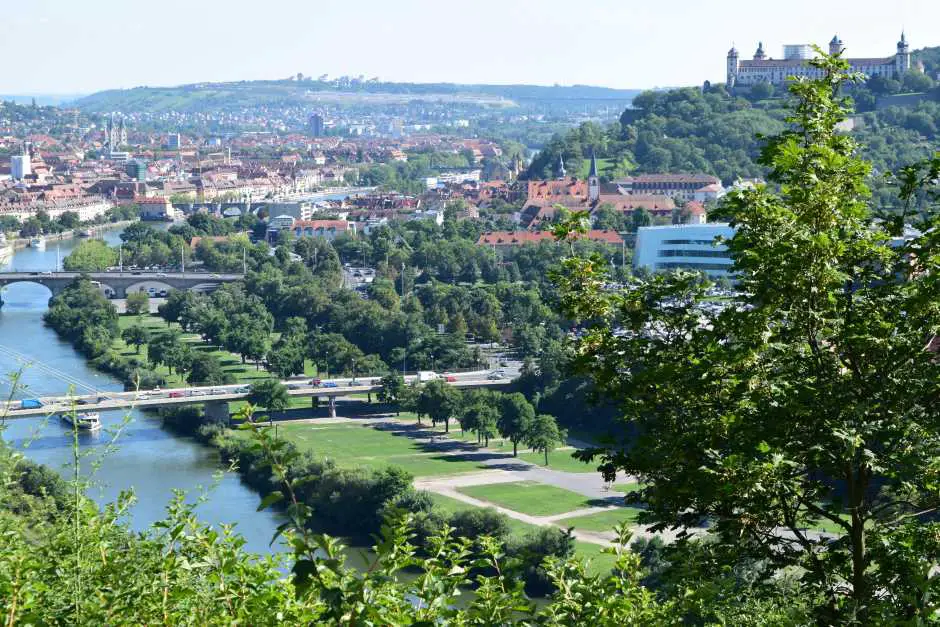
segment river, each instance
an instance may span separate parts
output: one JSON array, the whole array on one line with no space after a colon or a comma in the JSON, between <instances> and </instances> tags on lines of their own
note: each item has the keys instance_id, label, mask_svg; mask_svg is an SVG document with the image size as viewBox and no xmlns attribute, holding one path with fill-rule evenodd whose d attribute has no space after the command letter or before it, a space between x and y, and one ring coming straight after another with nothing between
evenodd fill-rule
<instances>
[{"instance_id":1,"label":"river","mask_svg":"<svg viewBox=\"0 0 940 627\"><path fill-rule=\"evenodd\" d=\"M200 495L199 487L212 488L220 466L216 452L191 440L177 436L163 429L157 418L132 409L127 426L115 434L126 416L125 411L102 413L103 428L99 434L80 434L80 445L82 453L89 453L81 465L87 470L92 460L101 456L100 465L93 476L95 483L90 495L100 502L113 501L121 490L133 489L138 501L132 512L131 526L139 531L162 518L174 488L187 490L192 500ZM5 375L22 370L21 382L29 391L21 391L17 397L65 392L71 381L101 391L124 389L119 381L88 366L83 356L41 323L51 292L39 284L17 283L2 290L4 304L0 312L0 375L4 375L0 387L6 399L12 386ZM256 512L260 496L242 483L235 473L225 473L196 510L201 519L212 524L233 523L246 540L248 550L260 553L270 551L269 542L281 520L277 512ZM46 419L10 419L3 434L4 439L23 450L31 460L68 472L73 455L71 430L55 418ZM28 248L16 251L3 270L32 271L55 270L57 258L64 258L80 240L49 241L46 250ZM119 230L104 232L103 239L112 244L119 242ZM112 442L116 445L104 455Z\"/></svg>"}]
</instances>

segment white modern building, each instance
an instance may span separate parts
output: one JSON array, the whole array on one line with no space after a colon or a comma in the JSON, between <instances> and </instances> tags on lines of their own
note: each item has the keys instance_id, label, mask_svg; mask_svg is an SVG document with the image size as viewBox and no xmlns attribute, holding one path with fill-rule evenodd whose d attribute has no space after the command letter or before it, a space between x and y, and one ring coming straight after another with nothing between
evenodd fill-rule
<instances>
[{"instance_id":1,"label":"white modern building","mask_svg":"<svg viewBox=\"0 0 940 627\"><path fill-rule=\"evenodd\" d=\"M638 229L633 261L634 269L643 267L655 272L677 269L699 270L714 278L729 276L732 261L726 246L715 241L719 237L730 239L734 234L734 230L726 223L707 223L705 224L694 224L642 227Z\"/></svg>"},{"instance_id":2,"label":"white modern building","mask_svg":"<svg viewBox=\"0 0 940 627\"><path fill-rule=\"evenodd\" d=\"M11 157L11 175L13 179L18 181L23 179L31 174L31 164L30 157L27 153L20 155L15 155Z\"/></svg>"}]
</instances>

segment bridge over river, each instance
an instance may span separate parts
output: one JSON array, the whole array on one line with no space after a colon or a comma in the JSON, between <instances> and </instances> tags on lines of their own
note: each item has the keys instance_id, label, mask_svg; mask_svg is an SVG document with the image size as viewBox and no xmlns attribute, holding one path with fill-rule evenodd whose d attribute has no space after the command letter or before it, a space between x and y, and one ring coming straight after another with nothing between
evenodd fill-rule
<instances>
[{"instance_id":1,"label":"bridge over river","mask_svg":"<svg viewBox=\"0 0 940 627\"><path fill-rule=\"evenodd\" d=\"M152 290L157 293L174 289L183 289L208 292L212 291L223 283L236 281L243 278L243 274L230 273L180 272L175 273L126 271L81 273L77 272L0 272L0 289L11 284L25 282L41 284L49 288L54 297L78 277L84 276L97 283L104 294L114 298L124 298L130 293Z\"/></svg>"},{"instance_id":2,"label":"bridge over river","mask_svg":"<svg viewBox=\"0 0 940 627\"><path fill-rule=\"evenodd\" d=\"M246 400L250 394L249 386L241 384L234 385L208 386L122 392L109 392L98 394L46 396L38 397L41 407L24 407L22 401L16 400L0 403L0 412L7 418L24 418L76 412L107 411L125 410L132 407L139 408L194 404L204 404L206 416L219 420L229 420L229 403L233 401ZM315 406L321 397L327 399L331 418L336 416L336 398L362 393L377 392L381 389L379 377L364 377L358 379L340 378L317 383L310 379L287 380L282 382L288 389L288 394L293 397L311 397ZM511 384L510 378L498 378L488 370L447 375L445 380L448 385L459 388L497 387ZM415 382L416 375L410 375L404 378L407 383Z\"/></svg>"}]
</instances>

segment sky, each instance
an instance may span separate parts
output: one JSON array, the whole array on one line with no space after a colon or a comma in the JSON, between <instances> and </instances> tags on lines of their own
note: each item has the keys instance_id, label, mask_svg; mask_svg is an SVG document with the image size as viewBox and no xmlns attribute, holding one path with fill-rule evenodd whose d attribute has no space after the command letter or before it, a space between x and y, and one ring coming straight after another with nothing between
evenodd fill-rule
<instances>
[{"instance_id":1,"label":"sky","mask_svg":"<svg viewBox=\"0 0 940 627\"><path fill-rule=\"evenodd\" d=\"M700 84L705 80L724 81L726 53L733 43L747 59L761 40L770 57L782 57L782 44L815 43L825 46L835 33L844 41L847 56L892 56L903 28L913 49L939 44L940 0L790 0L786 2L756 2L752 0L271 0L161 0L154 2L118 0L0 0L0 94L74 94L145 85L161 86L200 82L283 78L301 72L307 75L361 75L395 81L476 83L585 84L624 88L645 88Z\"/></svg>"}]
</instances>

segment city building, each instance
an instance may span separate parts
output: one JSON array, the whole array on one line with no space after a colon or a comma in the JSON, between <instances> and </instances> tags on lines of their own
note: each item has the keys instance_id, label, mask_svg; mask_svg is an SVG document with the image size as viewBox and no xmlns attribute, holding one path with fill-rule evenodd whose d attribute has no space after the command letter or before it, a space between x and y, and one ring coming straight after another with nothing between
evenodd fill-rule
<instances>
[{"instance_id":1,"label":"city building","mask_svg":"<svg viewBox=\"0 0 940 627\"><path fill-rule=\"evenodd\" d=\"M783 52L785 56L781 59L772 59L767 56L761 41L752 60L740 60L738 51L732 46L727 55L726 74L726 84L728 88L749 87L762 83L782 85L792 76L816 78L822 76L822 71L811 66L807 61L814 56L811 46L805 45L785 45ZM903 31L894 55L877 58L847 58L851 71L862 73L868 77L879 76L890 78L900 75L910 70L912 66L910 48ZM840 53L844 48L843 42L836 34L829 43L829 54Z\"/></svg>"},{"instance_id":2,"label":"city building","mask_svg":"<svg viewBox=\"0 0 940 627\"><path fill-rule=\"evenodd\" d=\"M318 113L314 113L309 117L308 124L308 128L311 135L315 137L320 137L324 135L325 125L323 116Z\"/></svg>"},{"instance_id":3,"label":"city building","mask_svg":"<svg viewBox=\"0 0 940 627\"><path fill-rule=\"evenodd\" d=\"M696 174L640 174L616 181L620 193L631 194L655 194L664 195L683 200L697 200L696 193L705 194L705 190L721 190L721 180L714 176L701 173ZM703 197L700 201L708 199Z\"/></svg>"},{"instance_id":4,"label":"city building","mask_svg":"<svg viewBox=\"0 0 940 627\"><path fill-rule=\"evenodd\" d=\"M167 145L169 149L179 149L181 146L181 138L179 133L171 133L168 137Z\"/></svg>"},{"instance_id":5,"label":"city building","mask_svg":"<svg viewBox=\"0 0 940 627\"><path fill-rule=\"evenodd\" d=\"M126 162L125 167L125 172L132 180L141 182L146 180L147 169L146 164L139 160L134 159Z\"/></svg>"},{"instance_id":6,"label":"city building","mask_svg":"<svg viewBox=\"0 0 940 627\"><path fill-rule=\"evenodd\" d=\"M11 157L11 175L14 180L21 181L31 174L31 157L27 154L23 154L21 155L15 155Z\"/></svg>"},{"instance_id":7,"label":"city building","mask_svg":"<svg viewBox=\"0 0 940 627\"><path fill-rule=\"evenodd\" d=\"M300 220L293 223L291 230L295 237L322 237L332 241L339 235L344 234L356 235L356 223L344 220Z\"/></svg>"},{"instance_id":8,"label":"city building","mask_svg":"<svg viewBox=\"0 0 940 627\"><path fill-rule=\"evenodd\" d=\"M134 202L138 205L140 212L141 220L170 221L176 219L178 213L171 203L169 198L165 196L157 196L155 197L135 197Z\"/></svg>"},{"instance_id":9,"label":"city building","mask_svg":"<svg viewBox=\"0 0 940 627\"><path fill-rule=\"evenodd\" d=\"M633 260L634 269L645 268L655 272L681 268L701 271L714 278L729 276L732 262L726 245L715 241L719 237L730 239L734 234L734 230L726 223L710 223L644 227L638 229Z\"/></svg>"}]
</instances>

